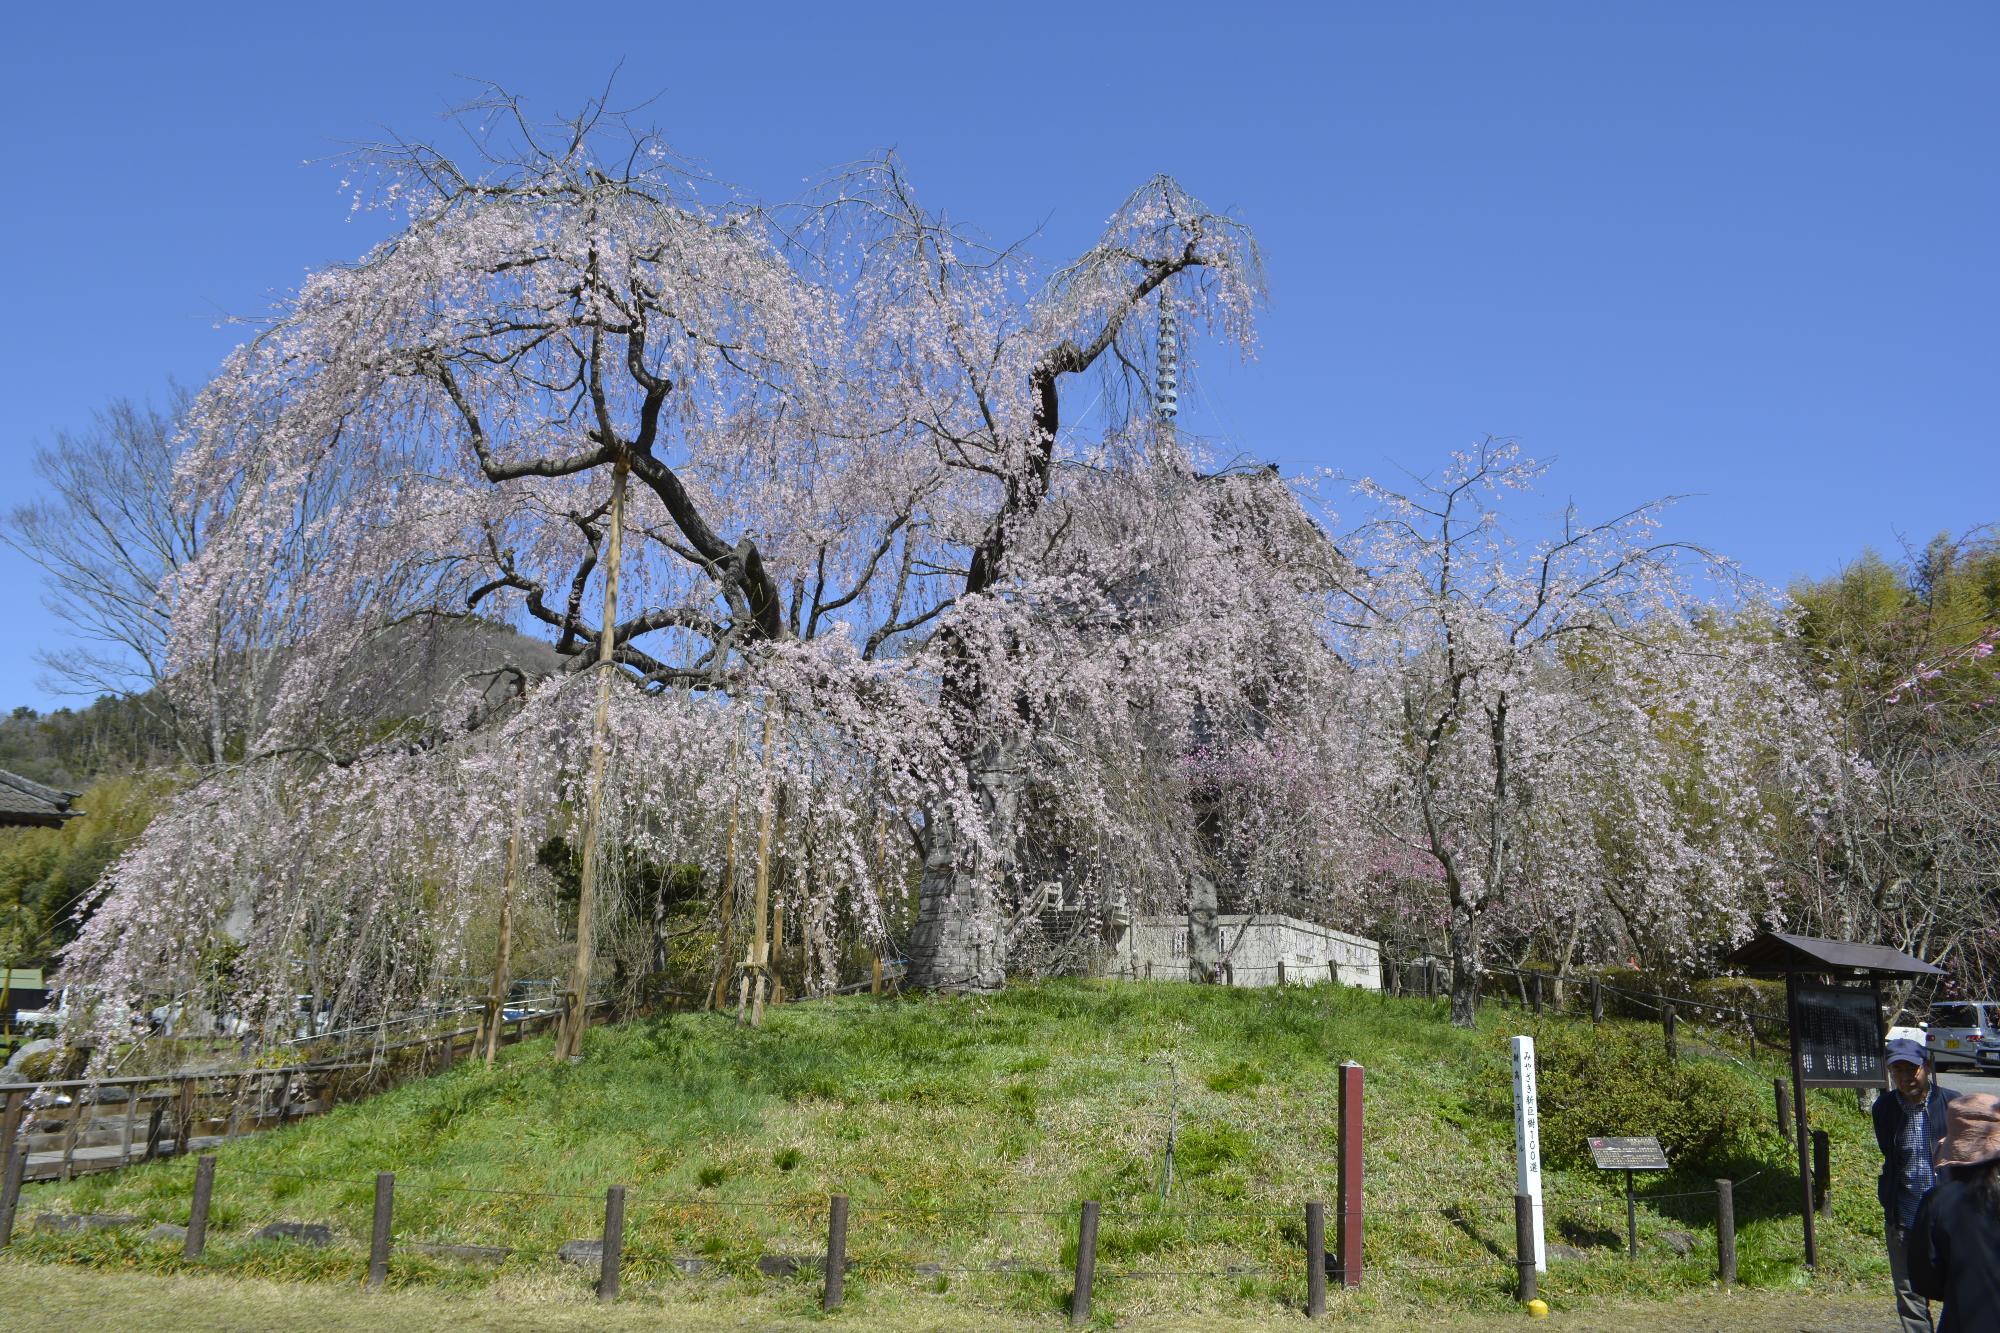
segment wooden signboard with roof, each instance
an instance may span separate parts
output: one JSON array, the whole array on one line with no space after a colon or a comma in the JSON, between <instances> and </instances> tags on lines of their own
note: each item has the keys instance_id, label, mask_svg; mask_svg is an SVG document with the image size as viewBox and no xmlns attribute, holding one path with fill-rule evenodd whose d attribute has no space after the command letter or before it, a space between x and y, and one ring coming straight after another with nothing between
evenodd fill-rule
<instances>
[{"instance_id":1,"label":"wooden signboard with roof","mask_svg":"<svg viewBox=\"0 0 2000 1333\"><path fill-rule=\"evenodd\" d=\"M1883 1087L1885 1079L1883 1034L1878 988L1883 979L1942 976L1938 968L1887 946L1858 944L1767 931L1727 956L1723 964L1753 976L1782 976L1786 981L1794 1103L1797 1110L1797 1137L1805 1263L1810 1270L1817 1265L1810 1139L1805 1091L1807 1087Z\"/></svg>"}]
</instances>

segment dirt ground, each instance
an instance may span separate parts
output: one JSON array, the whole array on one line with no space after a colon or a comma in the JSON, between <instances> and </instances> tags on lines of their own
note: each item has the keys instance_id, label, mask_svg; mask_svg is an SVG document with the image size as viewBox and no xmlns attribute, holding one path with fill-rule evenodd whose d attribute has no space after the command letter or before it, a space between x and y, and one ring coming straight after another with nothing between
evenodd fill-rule
<instances>
[{"instance_id":1,"label":"dirt ground","mask_svg":"<svg viewBox=\"0 0 2000 1333\"><path fill-rule=\"evenodd\" d=\"M414 1291L372 1293L321 1286L193 1276L162 1277L0 1261L0 1308L35 1313L42 1325L58 1327L84 1322L176 1333L217 1333L305 1327L365 1328L397 1333L461 1333L465 1330L626 1329L825 1329L843 1322L842 1315L801 1319L772 1309L680 1310L649 1303L601 1307L591 1303L508 1299L503 1296L453 1297ZM1803 1290L1714 1293L1670 1303L1556 1311L1544 1321L1519 1314L1452 1317L1441 1313L1383 1312L1334 1325L1367 1333L1415 1328L1460 1333L1505 1329L1600 1333L1872 1333L1889 1325L1887 1293ZM1010 1326L990 1312L955 1311L930 1304L854 1314L855 1327L875 1333L885 1330L987 1330ZM1289 1326L1303 1319L1219 1322L1205 1316L1199 1323L1182 1320L1132 1321L1118 1327L1185 1333ZM1059 1320L1010 1325L1021 1328L1060 1328Z\"/></svg>"}]
</instances>

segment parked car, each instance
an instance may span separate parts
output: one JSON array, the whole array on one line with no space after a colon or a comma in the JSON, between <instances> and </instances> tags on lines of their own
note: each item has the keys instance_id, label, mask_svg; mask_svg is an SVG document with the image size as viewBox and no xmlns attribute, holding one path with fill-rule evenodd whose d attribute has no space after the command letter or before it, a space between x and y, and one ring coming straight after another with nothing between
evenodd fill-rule
<instances>
[{"instance_id":1,"label":"parked car","mask_svg":"<svg viewBox=\"0 0 2000 1333\"><path fill-rule=\"evenodd\" d=\"M1982 1065L1981 1053L1983 1048L2000 1049L2000 1000L1936 1002L1931 1007L1927 1024L1928 1044L1936 1063L1962 1063L1977 1066Z\"/></svg>"}]
</instances>

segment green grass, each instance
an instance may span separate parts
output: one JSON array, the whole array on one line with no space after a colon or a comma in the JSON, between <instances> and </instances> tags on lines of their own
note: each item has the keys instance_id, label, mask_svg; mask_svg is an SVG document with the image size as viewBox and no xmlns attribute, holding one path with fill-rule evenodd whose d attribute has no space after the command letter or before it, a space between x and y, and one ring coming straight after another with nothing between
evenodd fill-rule
<instances>
[{"instance_id":1,"label":"green grass","mask_svg":"<svg viewBox=\"0 0 2000 1333\"><path fill-rule=\"evenodd\" d=\"M472 1064L221 1151L209 1251L200 1267L240 1276L353 1284L364 1263L375 1171L397 1171L397 1238L512 1245L518 1252L497 1269L397 1252L391 1283L461 1292L512 1284L570 1299L594 1276L553 1260L562 1241L598 1234L606 1185L629 1186L625 1288L631 1298L768 1318L809 1315L817 1281L758 1277L759 1255L820 1253L829 1193L851 1196L849 1307L960 1310L1052 1320L1066 1305L1079 1199L1102 1200L1098 1310L1104 1320L1177 1311L1258 1318L1296 1309L1304 1294L1302 1202L1334 1199L1335 1067L1352 1058L1367 1070L1367 1283L1335 1298L1340 1314L1442 1306L1499 1313L1510 1308L1513 1174L1507 1037L1538 1020L1489 1010L1473 1033L1450 1028L1442 1004L1326 987L1229 991L1174 984L1067 982L1022 985L988 998L849 1000L778 1007L758 1032L720 1016L686 1016L592 1031L581 1066L553 1065L546 1041L509 1048L491 1071ZM1683 1295L1714 1284L1713 1200L1663 1197L1706 1188L1713 1173L1736 1177L1740 1267L1745 1284L1785 1289L1802 1283L1792 1158L1769 1125L1773 1064L1685 1055L1704 1067L1698 1085L1740 1102L1725 1159L1644 1183L1639 1263L1624 1258L1622 1183L1554 1150L1545 1183L1551 1239L1581 1246L1589 1257L1552 1263L1542 1293L1558 1308ZM1813 1122L1833 1134L1835 1216L1820 1227L1822 1281L1885 1283L1870 1140L1852 1096L1813 1095ZM43 1211L134 1213L150 1221L185 1222L193 1165L179 1160L26 1192L22 1222ZM170 1275L188 1266L136 1228L74 1236L23 1230L16 1256ZM325 1251L247 1238L271 1219L328 1222L339 1242ZM1172 1087L1178 1087L1177 1191L1164 1206L1157 1197ZM1594 1040L1650 1052L1657 1030L1610 1022ZM1552 1120L1579 1091L1544 1069L1541 1099ZM1663 1243L1673 1229L1692 1234L1692 1252L1678 1258ZM673 1260L693 1256L711 1267L689 1276Z\"/></svg>"}]
</instances>

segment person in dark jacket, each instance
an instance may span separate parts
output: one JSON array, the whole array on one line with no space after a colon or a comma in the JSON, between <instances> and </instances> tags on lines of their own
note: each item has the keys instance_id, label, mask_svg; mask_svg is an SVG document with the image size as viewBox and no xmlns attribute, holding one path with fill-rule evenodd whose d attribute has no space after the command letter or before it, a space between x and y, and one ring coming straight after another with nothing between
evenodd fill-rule
<instances>
[{"instance_id":1,"label":"person in dark jacket","mask_svg":"<svg viewBox=\"0 0 2000 1333\"><path fill-rule=\"evenodd\" d=\"M1885 1213L1885 1235L1900 1329L1905 1333L1932 1333L1928 1300L1912 1286L1909 1278L1906 1241L1920 1202L1936 1181L1935 1160L1945 1134L1947 1108L1957 1094L1936 1084L1927 1048L1917 1042L1900 1038L1887 1044L1886 1060L1894 1092L1877 1098L1872 1110L1875 1135L1885 1160L1877 1191Z\"/></svg>"},{"instance_id":2,"label":"person in dark jacket","mask_svg":"<svg viewBox=\"0 0 2000 1333\"><path fill-rule=\"evenodd\" d=\"M2000 1096L1970 1092L1956 1098L1946 1107L1946 1141L1936 1163L1943 1178L1922 1201L1908 1234L1909 1280L1918 1292L1943 1304L1939 1333L2000 1333Z\"/></svg>"}]
</instances>

